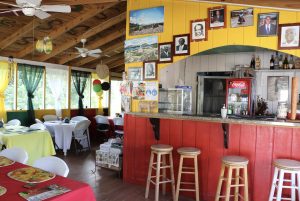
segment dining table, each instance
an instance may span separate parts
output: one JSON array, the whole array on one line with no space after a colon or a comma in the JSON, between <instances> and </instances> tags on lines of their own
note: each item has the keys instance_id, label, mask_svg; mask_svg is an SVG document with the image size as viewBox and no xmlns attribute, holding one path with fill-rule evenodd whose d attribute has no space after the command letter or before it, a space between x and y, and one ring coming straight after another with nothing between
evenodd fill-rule
<instances>
[{"instance_id":1,"label":"dining table","mask_svg":"<svg viewBox=\"0 0 300 201\"><path fill-rule=\"evenodd\" d=\"M51 136L48 130L33 130L27 127L19 126L12 127L6 126L5 128L1 128L0 131L0 144L4 144L6 148L10 148L17 147L22 148L27 151L29 157L28 160L27 164L31 165L35 162L34 161L42 157L48 156L55 155L56 153Z\"/></svg>"},{"instance_id":2,"label":"dining table","mask_svg":"<svg viewBox=\"0 0 300 201\"><path fill-rule=\"evenodd\" d=\"M53 178L48 180L35 183L30 183L26 181L22 181L14 179L10 176L12 172L21 170L25 168L32 167L27 165L22 164L17 162L13 162L15 163L5 166L0 166L0 185L1 189L5 189L4 195L0 190L0 200L22 201L26 200L20 195L21 192L25 193L34 192L44 192L40 189L49 189L49 187L55 185L63 188L68 190L68 192L45 199L48 201L92 201L96 201L92 188L88 184L53 174Z\"/></svg>"},{"instance_id":3,"label":"dining table","mask_svg":"<svg viewBox=\"0 0 300 201\"><path fill-rule=\"evenodd\" d=\"M65 123L62 121L47 121L43 123L54 138L55 144L58 148L63 150L65 156L67 155L67 151L70 149L72 140L73 132L78 121L70 121L69 123Z\"/></svg>"}]
</instances>

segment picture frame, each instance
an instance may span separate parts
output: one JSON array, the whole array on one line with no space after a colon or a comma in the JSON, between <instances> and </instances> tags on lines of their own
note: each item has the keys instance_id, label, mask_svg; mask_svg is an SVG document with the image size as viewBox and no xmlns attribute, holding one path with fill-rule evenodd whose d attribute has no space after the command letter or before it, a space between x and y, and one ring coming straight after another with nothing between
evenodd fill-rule
<instances>
[{"instance_id":1,"label":"picture frame","mask_svg":"<svg viewBox=\"0 0 300 201\"><path fill-rule=\"evenodd\" d=\"M227 18L226 11L226 6L217 6L219 7L214 7L208 8L208 12L209 26L210 29L222 28L226 28L227 24L226 23L226 16Z\"/></svg>"},{"instance_id":2,"label":"picture frame","mask_svg":"<svg viewBox=\"0 0 300 201\"><path fill-rule=\"evenodd\" d=\"M143 70L144 80L156 80L157 78L157 61L148 61L143 63Z\"/></svg>"},{"instance_id":3,"label":"picture frame","mask_svg":"<svg viewBox=\"0 0 300 201\"><path fill-rule=\"evenodd\" d=\"M208 29L207 24L208 26L207 18L205 19L191 20L190 24L190 28L191 40L192 42L201 41L207 41L208 35Z\"/></svg>"},{"instance_id":4,"label":"picture frame","mask_svg":"<svg viewBox=\"0 0 300 201\"><path fill-rule=\"evenodd\" d=\"M143 79L143 67L129 67L128 70L128 74L127 72L128 78L128 80L135 81L142 81Z\"/></svg>"},{"instance_id":5,"label":"picture frame","mask_svg":"<svg viewBox=\"0 0 300 201\"><path fill-rule=\"evenodd\" d=\"M248 9L233 10L230 12L230 16L231 28L245 27L249 26L253 26L254 24L254 9L252 8L246 8Z\"/></svg>"},{"instance_id":6,"label":"picture frame","mask_svg":"<svg viewBox=\"0 0 300 201\"><path fill-rule=\"evenodd\" d=\"M162 33L164 30L164 6L157 6L159 7L145 8L147 9L131 10L129 12L129 34L130 36L141 35L157 33Z\"/></svg>"},{"instance_id":7,"label":"picture frame","mask_svg":"<svg viewBox=\"0 0 300 201\"><path fill-rule=\"evenodd\" d=\"M161 63L172 63L173 61L173 44L172 42L168 42L166 43L159 43L159 58L158 62Z\"/></svg>"},{"instance_id":8,"label":"picture frame","mask_svg":"<svg viewBox=\"0 0 300 201\"><path fill-rule=\"evenodd\" d=\"M277 12L274 12L270 13L260 13L258 14L257 23L257 37L264 37L277 36L278 29L279 13Z\"/></svg>"},{"instance_id":9,"label":"picture frame","mask_svg":"<svg viewBox=\"0 0 300 201\"><path fill-rule=\"evenodd\" d=\"M298 49L300 46L300 23L291 23L289 24L279 24L278 27L278 49Z\"/></svg>"},{"instance_id":10,"label":"picture frame","mask_svg":"<svg viewBox=\"0 0 300 201\"><path fill-rule=\"evenodd\" d=\"M174 56L185 55L189 55L190 53L190 34L182 34L180 35L174 35L173 38L173 42Z\"/></svg>"}]
</instances>

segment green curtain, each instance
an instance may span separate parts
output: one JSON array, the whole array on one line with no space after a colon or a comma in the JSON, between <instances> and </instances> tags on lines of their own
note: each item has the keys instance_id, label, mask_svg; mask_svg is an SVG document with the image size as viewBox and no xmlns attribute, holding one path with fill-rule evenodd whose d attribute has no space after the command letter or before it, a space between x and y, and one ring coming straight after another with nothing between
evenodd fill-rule
<instances>
[{"instance_id":1,"label":"green curtain","mask_svg":"<svg viewBox=\"0 0 300 201\"><path fill-rule=\"evenodd\" d=\"M45 68L42 66L37 66L25 64L18 64L18 71L22 74L20 74L23 84L24 84L27 91L28 103L28 112L27 110L28 116L28 120L30 124L33 124L35 121L34 107L33 106L32 100L34 97L34 93L38 85L42 78L44 71Z\"/></svg>"},{"instance_id":2,"label":"green curtain","mask_svg":"<svg viewBox=\"0 0 300 201\"><path fill-rule=\"evenodd\" d=\"M77 71L73 70L71 71L72 75L72 78L75 89L79 97L78 105L79 111L78 115L84 116L83 100L84 96L84 91L86 87L87 80L91 77L91 73L89 72Z\"/></svg>"}]
</instances>

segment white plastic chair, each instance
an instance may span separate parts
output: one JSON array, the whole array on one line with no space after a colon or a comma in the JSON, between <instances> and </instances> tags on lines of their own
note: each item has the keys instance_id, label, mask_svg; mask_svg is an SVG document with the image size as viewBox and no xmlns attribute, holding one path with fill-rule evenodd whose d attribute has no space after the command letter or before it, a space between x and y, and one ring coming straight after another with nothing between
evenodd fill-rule
<instances>
[{"instance_id":1,"label":"white plastic chair","mask_svg":"<svg viewBox=\"0 0 300 201\"><path fill-rule=\"evenodd\" d=\"M35 121L37 123L44 123L42 121L36 118Z\"/></svg>"},{"instance_id":2,"label":"white plastic chair","mask_svg":"<svg viewBox=\"0 0 300 201\"><path fill-rule=\"evenodd\" d=\"M117 117L113 119L115 129L115 133L118 135L123 135L124 133L124 131L119 128L122 126L124 126L124 119L119 117Z\"/></svg>"},{"instance_id":3,"label":"white plastic chair","mask_svg":"<svg viewBox=\"0 0 300 201\"><path fill-rule=\"evenodd\" d=\"M104 138L105 142L108 138L107 134L109 131L110 130L109 121L107 117L99 115L98 115L94 117L96 121L97 127L97 131L104 135L105 139Z\"/></svg>"},{"instance_id":4,"label":"white plastic chair","mask_svg":"<svg viewBox=\"0 0 300 201\"><path fill-rule=\"evenodd\" d=\"M44 115L43 117L44 121L54 121L58 120L58 117L55 115Z\"/></svg>"},{"instance_id":5,"label":"white plastic chair","mask_svg":"<svg viewBox=\"0 0 300 201\"><path fill-rule=\"evenodd\" d=\"M71 117L71 121L79 121L88 120L88 118L84 116L76 116L72 118Z\"/></svg>"},{"instance_id":6,"label":"white plastic chair","mask_svg":"<svg viewBox=\"0 0 300 201\"><path fill-rule=\"evenodd\" d=\"M23 164L26 164L28 160L28 154L24 149L15 147L13 148L9 148L5 149L0 152L0 156L3 156L10 159Z\"/></svg>"},{"instance_id":7,"label":"white plastic chair","mask_svg":"<svg viewBox=\"0 0 300 201\"><path fill-rule=\"evenodd\" d=\"M83 146L83 149L84 148L88 148L86 149L91 150L89 134L89 126L91 123L91 121L87 120L83 120L79 122L78 122L75 127L73 133L73 139L76 152L77 153L78 153L77 142ZM86 141L87 144L87 147L84 147L86 144L83 144L83 141Z\"/></svg>"},{"instance_id":8,"label":"white plastic chair","mask_svg":"<svg viewBox=\"0 0 300 201\"><path fill-rule=\"evenodd\" d=\"M37 130L46 130L46 126L42 123L35 123L37 124L32 124L30 127L30 129Z\"/></svg>"},{"instance_id":9,"label":"white plastic chair","mask_svg":"<svg viewBox=\"0 0 300 201\"><path fill-rule=\"evenodd\" d=\"M35 167L52 173L65 177L67 177L69 172L69 168L67 164L61 159L57 157L53 156L47 156L49 157L44 157L36 160L33 165L33 167Z\"/></svg>"},{"instance_id":10,"label":"white plastic chair","mask_svg":"<svg viewBox=\"0 0 300 201\"><path fill-rule=\"evenodd\" d=\"M16 119L15 119L8 121L6 125L9 126L21 126L21 124L20 120Z\"/></svg>"}]
</instances>

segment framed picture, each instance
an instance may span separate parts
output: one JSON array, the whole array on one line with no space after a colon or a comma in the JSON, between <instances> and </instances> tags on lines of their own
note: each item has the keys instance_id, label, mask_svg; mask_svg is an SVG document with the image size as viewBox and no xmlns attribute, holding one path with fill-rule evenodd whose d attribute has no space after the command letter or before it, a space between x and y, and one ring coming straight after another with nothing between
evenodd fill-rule
<instances>
[{"instance_id":1,"label":"framed picture","mask_svg":"<svg viewBox=\"0 0 300 201\"><path fill-rule=\"evenodd\" d=\"M158 36L146 36L148 37L137 38L125 41L124 50L125 63L140 62L146 61L157 60L158 58Z\"/></svg>"},{"instance_id":2,"label":"framed picture","mask_svg":"<svg viewBox=\"0 0 300 201\"><path fill-rule=\"evenodd\" d=\"M163 32L164 28L164 8L165 7L161 6L160 7L148 8L147 9L135 10L130 11L129 28L129 35L133 36L134 35L150 34Z\"/></svg>"},{"instance_id":3,"label":"framed picture","mask_svg":"<svg viewBox=\"0 0 300 201\"><path fill-rule=\"evenodd\" d=\"M157 61L146 61L148 62L144 62L144 80L156 80L157 78Z\"/></svg>"},{"instance_id":4,"label":"framed picture","mask_svg":"<svg viewBox=\"0 0 300 201\"><path fill-rule=\"evenodd\" d=\"M174 50L174 54L175 56L184 55L189 55L190 53L190 34L185 34L181 35L176 35L172 37L174 38L173 41L174 45L173 45Z\"/></svg>"},{"instance_id":5,"label":"framed picture","mask_svg":"<svg viewBox=\"0 0 300 201\"><path fill-rule=\"evenodd\" d=\"M173 45L170 41L170 43L160 43L159 46L159 63L172 63L173 61Z\"/></svg>"},{"instance_id":6,"label":"framed picture","mask_svg":"<svg viewBox=\"0 0 300 201\"><path fill-rule=\"evenodd\" d=\"M289 76L268 76L267 79L267 100L270 101L275 101L284 102L288 101L289 93Z\"/></svg>"},{"instance_id":7,"label":"framed picture","mask_svg":"<svg viewBox=\"0 0 300 201\"><path fill-rule=\"evenodd\" d=\"M207 40L207 19L202 19L204 20L195 20L191 21L191 26L190 24L191 32L190 30L191 36L191 40L192 42L197 41Z\"/></svg>"},{"instance_id":8,"label":"framed picture","mask_svg":"<svg viewBox=\"0 0 300 201\"><path fill-rule=\"evenodd\" d=\"M212 28L226 28L226 6L221 6L223 7L216 7L208 8L209 23L209 27Z\"/></svg>"},{"instance_id":9,"label":"framed picture","mask_svg":"<svg viewBox=\"0 0 300 201\"><path fill-rule=\"evenodd\" d=\"M132 67L128 68L128 80L137 81L141 81L143 78L143 68L141 67Z\"/></svg>"},{"instance_id":10,"label":"framed picture","mask_svg":"<svg viewBox=\"0 0 300 201\"><path fill-rule=\"evenodd\" d=\"M273 13L260 13L258 14L257 31L257 35L258 37L271 36L276 36L277 34L278 27L279 13L277 12Z\"/></svg>"},{"instance_id":11,"label":"framed picture","mask_svg":"<svg viewBox=\"0 0 300 201\"><path fill-rule=\"evenodd\" d=\"M254 17L253 16L253 8L249 8L247 9L235 10L231 11L230 20L231 18L231 27L233 28L240 27L253 26Z\"/></svg>"},{"instance_id":12,"label":"framed picture","mask_svg":"<svg viewBox=\"0 0 300 201\"><path fill-rule=\"evenodd\" d=\"M279 34L278 41L278 49L295 49L300 47L299 41L300 39L300 33L299 35L300 27L300 23L294 23L292 24L280 24L278 27L278 36Z\"/></svg>"}]
</instances>

